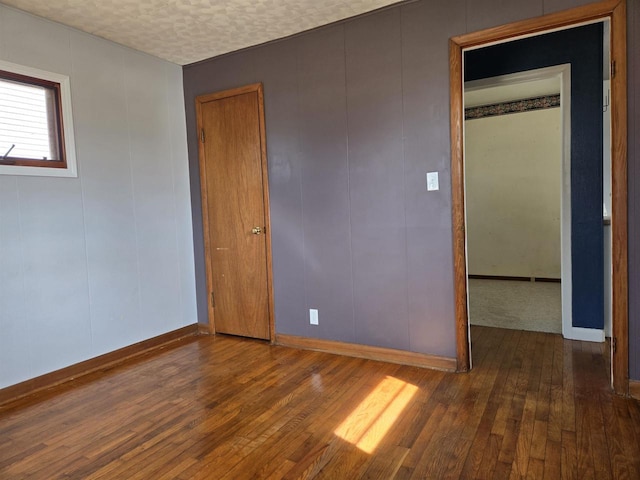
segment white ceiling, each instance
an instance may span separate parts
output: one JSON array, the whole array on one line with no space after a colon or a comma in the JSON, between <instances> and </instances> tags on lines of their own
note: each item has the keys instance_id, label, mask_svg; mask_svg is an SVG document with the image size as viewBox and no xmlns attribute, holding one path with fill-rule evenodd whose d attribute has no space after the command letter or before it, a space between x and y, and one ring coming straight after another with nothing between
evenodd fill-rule
<instances>
[{"instance_id":1,"label":"white ceiling","mask_svg":"<svg viewBox=\"0 0 640 480\"><path fill-rule=\"evenodd\" d=\"M76 28L167 60L182 65L287 36L380 8L398 2L398 0L0 0L5 4Z\"/></svg>"}]
</instances>

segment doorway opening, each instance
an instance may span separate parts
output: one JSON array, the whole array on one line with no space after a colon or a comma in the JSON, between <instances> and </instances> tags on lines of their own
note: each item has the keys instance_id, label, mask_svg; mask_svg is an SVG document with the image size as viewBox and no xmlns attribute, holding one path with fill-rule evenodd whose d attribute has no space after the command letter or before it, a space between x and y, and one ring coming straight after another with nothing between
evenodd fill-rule
<instances>
[{"instance_id":1,"label":"doorway opening","mask_svg":"<svg viewBox=\"0 0 640 480\"><path fill-rule=\"evenodd\" d=\"M612 384L616 392L624 394L628 393L628 319L627 264L626 119L626 6L624 2L612 2L608 1L525 21L453 38L450 45L451 101L451 127L454 257L456 308L457 355L459 372L471 368L467 273L467 229L465 203L464 148L463 51L569 29L590 23L610 21L611 29L611 64L616 67L611 79L611 174L611 247L613 260L611 265L612 345ZM602 207L602 197L597 200Z\"/></svg>"},{"instance_id":2,"label":"doorway opening","mask_svg":"<svg viewBox=\"0 0 640 480\"><path fill-rule=\"evenodd\" d=\"M465 119L465 169L469 310L470 324L562 334L567 338L581 338L572 331L571 286L571 153L570 116L571 64L566 64L466 82L464 89Z\"/></svg>"}]
</instances>

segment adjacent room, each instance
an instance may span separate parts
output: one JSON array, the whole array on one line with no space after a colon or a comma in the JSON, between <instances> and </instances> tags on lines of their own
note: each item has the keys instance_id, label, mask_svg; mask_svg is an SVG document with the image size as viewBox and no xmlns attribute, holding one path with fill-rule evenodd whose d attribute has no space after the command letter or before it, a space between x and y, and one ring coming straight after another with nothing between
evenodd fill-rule
<instances>
[{"instance_id":1,"label":"adjacent room","mask_svg":"<svg viewBox=\"0 0 640 480\"><path fill-rule=\"evenodd\" d=\"M503 2L495 0L214 1L114 0L107 2L0 0L0 479L249 479L640 478L640 249L638 245L640 134L640 0L546 0Z\"/></svg>"},{"instance_id":2,"label":"adjacent room","mask_svg":"<svg viewBox=\"0 0 640 480\"><path fill-rule=\"evenodd\" d=\"M562 334L561 243L562 130L562 111L560 107L560 81L558 77L526 81L522 79L506 85L508 78L495 76L491 81L495 86L465 86L465 110L466 188L470 324Z\"/></svg>"}]
</instances>

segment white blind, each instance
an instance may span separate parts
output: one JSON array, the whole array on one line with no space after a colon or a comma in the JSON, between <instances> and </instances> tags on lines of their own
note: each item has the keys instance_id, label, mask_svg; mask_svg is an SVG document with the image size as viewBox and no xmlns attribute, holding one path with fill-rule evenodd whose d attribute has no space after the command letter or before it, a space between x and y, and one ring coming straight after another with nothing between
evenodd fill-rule
<instances>
[{"instance_id":1,"label":"white blind","mask_svg":"<svg viewBox=\"0 0 640 480\"><path fill-rule=\"evenodd\" d=\"M50 91L43 87L16 82L0 78L0 159L15 144L8 157L24 158L40 160L57 160L55 150L51 144L49 119Z\"/></svg>"}]
</instances>

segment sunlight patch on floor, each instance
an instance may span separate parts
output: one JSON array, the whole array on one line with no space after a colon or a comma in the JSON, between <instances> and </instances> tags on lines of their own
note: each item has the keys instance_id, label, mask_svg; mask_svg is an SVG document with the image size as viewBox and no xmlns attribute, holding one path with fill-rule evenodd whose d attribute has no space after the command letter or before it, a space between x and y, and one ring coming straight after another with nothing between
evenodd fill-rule
<instances>
[{"instance_id":1,"label":"sunlight patch on floor","mask_svg":"<svg viewBox=\"0 0 640 480\"><path fill-rule=\"evenodd\" d=\"M387 376L376 387L342 423L334 432L339 437L353 444L366 453L371 454L396 421L418 390L418 387L393 377Z\"/></svg>"}]
</instances>

